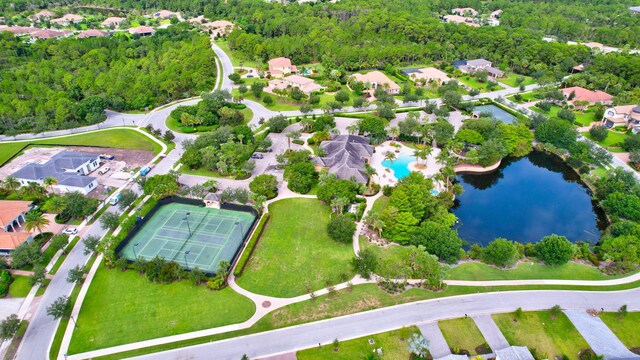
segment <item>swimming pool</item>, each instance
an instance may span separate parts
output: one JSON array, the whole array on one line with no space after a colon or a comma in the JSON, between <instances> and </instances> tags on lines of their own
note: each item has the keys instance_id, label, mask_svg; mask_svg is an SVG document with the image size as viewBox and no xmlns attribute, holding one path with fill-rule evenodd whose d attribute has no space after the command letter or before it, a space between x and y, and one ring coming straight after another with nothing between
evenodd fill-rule
<instances>
[{"instance_id":1,"label":"swimming pool","mask_svg":"<svg viewBox=\"0 0 640 360\"><path fill-rule=\"evenodd\" d=\"M397 159L392 161L388 160L384 160L381 165L392 170L395 177L399 180L409 175L411 171L408 166L410 163L415 161L415 157L407 155L400 155Z\"/></svg>"},{"instance_id":2,"label":"swimming pool","mask_svg":"<svg viewBox=\"0 0 640 360\"><path fill-rule=\"evenodd\" d=\"M491 104L489 105L475 106L473 112L481 114L484 113L489 113L496 119L508 124L512 123L516 118L515 116L501 108L495 105Z\"/></svg>"}]
</instances>

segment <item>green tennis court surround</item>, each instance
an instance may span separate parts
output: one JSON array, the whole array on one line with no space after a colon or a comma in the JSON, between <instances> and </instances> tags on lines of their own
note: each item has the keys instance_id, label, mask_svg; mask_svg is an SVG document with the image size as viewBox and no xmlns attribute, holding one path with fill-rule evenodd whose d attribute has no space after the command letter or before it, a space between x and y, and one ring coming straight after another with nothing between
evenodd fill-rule
<instances>
[{"instance_id":1,"label":"green tennis court surround","mask_svg":"<svg viewBox=\"0 0 640 360\"><path fill-rule=\"evenodd\" d=\"M157 256L177 263L187 269L198 268L208 273L216 273L220 260L227 260L232 264L243 245L246 238L251 230L256 218L252 212L227 209L208 208L187 199L172 199L162 202L155 211L151 211L141 226L133 231L125 240L118 254L132 261L138 257L150 260Z\"/></svg>"}]
</instances>

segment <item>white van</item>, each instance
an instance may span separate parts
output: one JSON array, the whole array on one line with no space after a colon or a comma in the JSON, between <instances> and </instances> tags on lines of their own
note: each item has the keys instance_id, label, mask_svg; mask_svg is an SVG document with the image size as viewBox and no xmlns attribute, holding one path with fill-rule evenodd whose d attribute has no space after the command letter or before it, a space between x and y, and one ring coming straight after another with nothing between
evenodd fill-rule
<instances>
[{"instance_id":1,"label":"white van","mask_svg":"<svg viewBox=\"0 0 640 360\"><path fill-rule=\"evenodd\" d=\"M101 175L103 175L107 173L110 169L111 168L107 166L102 168L97 172Z\"/></svg>"}]
</instances>

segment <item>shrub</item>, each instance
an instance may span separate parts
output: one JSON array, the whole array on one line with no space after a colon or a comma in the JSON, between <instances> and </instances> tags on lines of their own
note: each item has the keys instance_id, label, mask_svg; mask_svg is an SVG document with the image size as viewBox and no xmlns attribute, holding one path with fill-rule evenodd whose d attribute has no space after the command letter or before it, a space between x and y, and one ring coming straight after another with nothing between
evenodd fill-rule
<instances>
[{"instance_id":1,"label":"shrub","mask_svg":"<svg viewBox=\"0 0 640 360\"><path fill-rule=\"evenodd\" d=\"M188 126L184 126L180 128L180 131L183 133L188 133L186 134L193 133L197 132L197 129L193 127Z\"/></svg>"},{"instance_id":2,"label":"shrub","mask_svg":"<svg viewBox=\"0 0 640 360\"><path fill-rule=\"evenodd\" d=\"M300 145L304 145L304 141L299 139L295 140L292 140L292 143L295 144Z\"/></svg>"},{"instance_id":3,"label":"shrub","mask_svg":"<svg viewBox=\"0 0 640 360\"><path fill-rule=\"evenodd\" d=\"M343 214L339 214L331 219L327 227L328 235L333 239L340 242L347 243L351 242L356 229L356 225L354 221L347 215Z\"/></svg>"},{"instance_id":4,"label":"shrub","mask_svg":"<svg viewBox=\"0 0 640 360\"><path fill-rule=\"evenodd\" d=\"M216 291L222 289L224 285L224 279L218 276L216 276L207 281L207 287L212 290Z\"/></svg>"},{"instance_id":5,"label":"shrub","mask_svg":"<svg viewBox=\"0 0 640 360\"><path fill-rule=\"evenodd\" d=\"M257 176L251 181L249 185L249 189L254 193L258 195L262 195L269 199L274 198L277 194L277 190L278 182L275 176L267 174L262 174Z\"/></svg>"},{"instance_id":6,"label":"shrub","mask_svg":"<svg viewBox=\"0 0 640 360\"><path fill-rule=\"evenodd\" d=\"M565 236L559 236L554 234L543 238L536 246L536 253L539 259L550 265L558 265L566 263L570 260L573 254L573 248L571 243Z\"/></svg>"},{"instance_id":7,"label":"shrub","mask_svg":"<svg viewBox=\"0 0 640 360\"><path fill-rule=\"evenodd\" d=\"M264 228L268 222L270 215L268 214L263 215L253 233L239 259L236 265L234 272L234 276L239 277L242 273L246 264L248 261L258 241L261 236Z\"/></svg>"},{"instance_id":8,"label":"shrub","mask_svg":"<svg viewBox=\"0 0 640 360\"><path fill-rule=\"evenodd\" d=\"M589 133L594 140L600 142L606 139L608 135L608 130L602 126L598 125L593 127L589 130Z\"/></svg>"},{"instance_id":9,"label":"shrub","mask_svg":"<svg viewBox=\"0 0 640 360\"><path fill-rule=\"evenodd\" d=\"M497 238L490 243L487 247L483 248L481 257L483 262L495 265L499 267L509 267L514 265L516 259L517 251L516 247L513 242L503 238Z\"/></svg>"}]
</instances>

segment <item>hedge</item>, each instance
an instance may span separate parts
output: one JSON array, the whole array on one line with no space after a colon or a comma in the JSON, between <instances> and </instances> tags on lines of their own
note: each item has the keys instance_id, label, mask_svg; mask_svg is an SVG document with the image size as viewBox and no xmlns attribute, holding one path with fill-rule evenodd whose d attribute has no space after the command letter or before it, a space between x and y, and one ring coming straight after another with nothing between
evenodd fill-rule
<instances>
[{"instance_id":1,"label":"hedge","mask_svg":"<svg viewBox=\"0 0 640 360\"><path fill-rule=\"evenodd\" d=\"M304 145L304 141L302 140L296 139L298 140L292 140L292 143L299 145Z\"/></svg>"},{"instance_id":2,"label":"hedge","mask_svg":"<svg viewBox=\"0 0 640 360\"><path fill-rule=\"evenodd\" d=\"M9 272L5 270L0 273L0 298L1 298L5 297L8 293L10 285L13 279L12 278Z\"/></svg>"},{"instance_id":3,"label":"hedge","mask_svg":"<svg viewBox=\"0 0 640 360\"><path fill-rule=\"evenodd\" d=\"M263 215L255 229L245 248L240 257L236 265L234 272L234 276L239 277L242 273L250 257L251 256L259 238L261 237L264 229L270 217L268 213Z\"/></svg>"}]
</instances>

